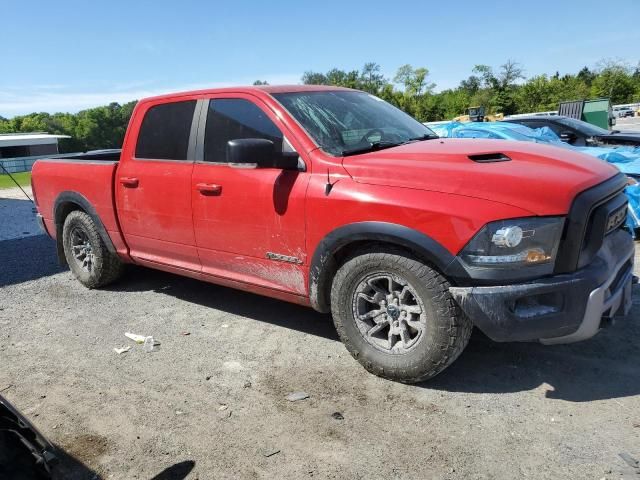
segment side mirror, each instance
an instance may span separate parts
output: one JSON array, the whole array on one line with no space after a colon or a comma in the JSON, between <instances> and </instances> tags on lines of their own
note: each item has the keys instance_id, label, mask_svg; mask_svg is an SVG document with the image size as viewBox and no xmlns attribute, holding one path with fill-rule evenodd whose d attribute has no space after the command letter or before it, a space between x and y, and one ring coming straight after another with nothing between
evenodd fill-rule
<instances>
[{"instance_id":1,"label":"side mirror","mask_svg":"<svg viewBox=\"0 0 640 480\"><path fill-rule=\"evenodd\" d=\"M560 133L560 138L563 142L572 143L577 139L576 134L570 131L564 131Z\"/></svg>"},{"instance_id":2,"label":"side mirror","mask_svg":"<svg viewBox=\"0 0 640 480\"><path fill-rule=\"evenodd\" d=\"M274 143L271 140L256 138L228 140L227 144L227 161L232 165L242 168L275 168L287 170L298 170L298 154L294 152L276 152Z\"/></svg>"}]
</instances>

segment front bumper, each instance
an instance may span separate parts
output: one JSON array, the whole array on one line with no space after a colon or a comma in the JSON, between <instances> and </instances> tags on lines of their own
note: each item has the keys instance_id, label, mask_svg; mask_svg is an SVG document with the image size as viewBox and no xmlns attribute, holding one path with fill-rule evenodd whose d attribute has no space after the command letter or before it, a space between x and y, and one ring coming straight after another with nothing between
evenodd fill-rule
<instances>
[{"instance_id":1,"label":"front bumper","mask_svg":"<svg viewBox=\"0 0 640 480\"><path fill-rule=\"evenodd\" d=\"M480 330L495 341L527 341L538 340L545 344L572 343L590 338L598 332L603 320L626 315L631 308L631 286L633 278L634 246L631 236L622 230L618 230L605 237L602 246L591 263L573 273L557 275L526 283L503 286L469 287L451 287L450 291L464 312Z\"/></svg>"}]
</instances>

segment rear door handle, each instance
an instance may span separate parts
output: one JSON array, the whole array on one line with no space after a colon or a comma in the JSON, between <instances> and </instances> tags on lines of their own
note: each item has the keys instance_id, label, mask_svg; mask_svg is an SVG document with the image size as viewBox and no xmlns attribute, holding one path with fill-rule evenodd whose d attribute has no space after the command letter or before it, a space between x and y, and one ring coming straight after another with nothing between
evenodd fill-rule
<instances>
[{"instance_id":1,"label":"rear door handle","mask_svg":"<svg viewBox=\"0 0 640 480\"><path fill-rule=\"evenodd\" d=\"M137 188L139 184L139 180L137 178L129 177L120 177L119 181L124 187L129 188Z\"/></svg>"},{"instance_id":2,"label":"rear door handle","mask_svg":"<svg viewBox=\"0 0 640 480\"><path fill-rule=\"evenodd\" d=\"M221 194L222 189L222 185L213 184L201 183L196 184L197 191L198 189L202 195L216 196Z\"/></svg>"}]
</instances>

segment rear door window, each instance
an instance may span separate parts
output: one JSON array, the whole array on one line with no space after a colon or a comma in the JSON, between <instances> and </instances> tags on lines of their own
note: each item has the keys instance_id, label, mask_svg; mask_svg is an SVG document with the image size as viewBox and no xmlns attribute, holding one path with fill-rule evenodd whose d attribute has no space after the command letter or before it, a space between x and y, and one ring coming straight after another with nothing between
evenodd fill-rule
<instances>
[{"instance_id":1,"label":"rear door window","mask_svg":"<svg viewBox=\"0 0 640 480\"><path fill-rule=\"evenodd\" d=\"M276 151L283 151L283 134L270 118L254 103L245 99L214 99L209 102L206 123L204 145L204 162L227 163L226 147L229 140L252 138L257 138L271 140L274 144Z\"/></svg>"},{"instance_id":2,"label":"rear door window","mask_svg":"<svg viewBox=\"0 0 640 480\"><path fill-rule=\"evenodd\" d=\"M191 127L196 104L195 100L184 101L155 105L147 111L141 125L136 146L135 157L143 159L187 160L187 156Z\"/></svg>"}]
</instances>

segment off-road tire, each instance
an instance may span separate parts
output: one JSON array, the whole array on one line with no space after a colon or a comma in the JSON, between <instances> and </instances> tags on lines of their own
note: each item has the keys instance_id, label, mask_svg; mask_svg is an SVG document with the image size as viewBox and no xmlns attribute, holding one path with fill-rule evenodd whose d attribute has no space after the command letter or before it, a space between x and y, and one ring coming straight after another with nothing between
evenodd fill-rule
<instances>
[{"instance_id":1,"label":"off-road tire","mask_svg":"<svg viewBox=\"0 0 640 480\"><path fill-rule=\"evenodd\" d=\"M103 287L117 280L122 274L124 270L124 265L114 253L110 252L98 232L97 226L90 216L85 212L76 210L69 213L64 222L62 239L65 258L74 276L85 286L90 289ZM93 255L92 267L89 272L83 268L80 261L74 255L72 245L72 234L75 230L82 233L87 237Z\"/></svg>"},{"instance_id":2,"label":"off-road tire","mask_svg":"<svg viewBox=\"0 0 640 480\"><path fill-rule=\"evenodd\" d=\"M468 343L472 329L472 323L462 312L449 292L449 282L435 270L402 251L391 251L382 247L358 253L347 259L338 270L333 280L331 292L331 306L334 323L340 338L352 356L370 372L384 378L405 383L416 383L432 378L448 367L462 352ZM371 274L376 276L380 272L404 278L417 294L425 308L426 327L414 348L402 354L387 353L376 348L367 340L356 322L353 306L358 285Z\"/></svg>"}]
</instances>

